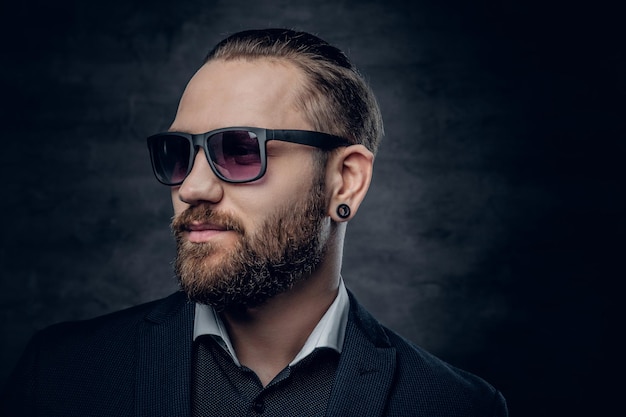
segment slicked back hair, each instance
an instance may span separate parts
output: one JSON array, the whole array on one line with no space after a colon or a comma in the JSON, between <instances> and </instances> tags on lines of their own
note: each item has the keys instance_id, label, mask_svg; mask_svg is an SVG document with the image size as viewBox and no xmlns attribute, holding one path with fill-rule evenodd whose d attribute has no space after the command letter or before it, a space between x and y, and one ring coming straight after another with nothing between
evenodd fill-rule
<instances>
[{"instance_id":1,"label":"slicked back hair","mask_svg":"<svg viewBox=\"0 0 626 417\"><path fill-rule=\"evenodd\" d=\"M372 91L364 79L342 51L314 35L288 29L260 29L235 33L218 43L209 53L204 62L215 60L256 59L284 60L302 70L305 76L305 85L300 87L296 106L305 116L315 130L344 137L356 144L362 144L375 154L383 134L382 118L379 107Z\"/></svg>"}]
</instances>

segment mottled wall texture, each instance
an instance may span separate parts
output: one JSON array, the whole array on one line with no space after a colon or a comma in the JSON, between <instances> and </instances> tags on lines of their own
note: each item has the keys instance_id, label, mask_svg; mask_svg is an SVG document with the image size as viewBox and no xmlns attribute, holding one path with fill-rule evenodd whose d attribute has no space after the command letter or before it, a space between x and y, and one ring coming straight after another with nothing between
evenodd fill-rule
<instances>
[{"instance_id":1,"label":"mottled wall texture","mask_svg":"<svg viewBox=\"0 0 626 417\"><path fill-rule=\"evenodd\" d=\"M211 45L226 35L242 29L284 25L313 32L344 49L366 76L379 97L386 124L386 137L376 161L374 183L362 209L349 225L343 275L349 287L381 321L451 363L481 375L503 391L515 416L596 415L609 408L608 398L618 390L606 381L617 358L612 335L623 327L617 317L618 257L624 253L624 190L617 185L624 152L625 59L618 14L593 1L588 4L503 0L456 1L326 0L303 2L283 0L75 1L71 0L2 2L0 171L2 176L0 255L0 376L5 379L33 331L55 322L88 318L160 297L177 290L171 267L174 249L168 226L172 212L167 189L152 178L144 137L167 128L174 116L179 96Z\"/></svg>"}]
</instances>

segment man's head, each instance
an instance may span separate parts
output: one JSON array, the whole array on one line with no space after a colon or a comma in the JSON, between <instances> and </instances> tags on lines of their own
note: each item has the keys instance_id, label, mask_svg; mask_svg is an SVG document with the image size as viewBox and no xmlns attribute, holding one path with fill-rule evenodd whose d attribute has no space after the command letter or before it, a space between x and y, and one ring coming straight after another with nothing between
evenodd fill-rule
<instances>
[{"instance_id":1,"label":"man's head","mask_svg":"<svg viewBox=\"0 0 626 417\"><path fill-rule=\"evenodd\" d=\"M371 175L373 156L383 131L379 111L370 89L340 51L312 35L280 29L242 32L225 39L216 46L186 88L170 131L183 133L158 135L148 140L158 180L171 184L175 217L172 224L178 247L176 270L182 287L192 300L226 309L258 306L313 276L339 274L345 222L356 212L367 191ZM351 207L351 215L336 209L343 204Z\"/></svg>"}]
</instances>

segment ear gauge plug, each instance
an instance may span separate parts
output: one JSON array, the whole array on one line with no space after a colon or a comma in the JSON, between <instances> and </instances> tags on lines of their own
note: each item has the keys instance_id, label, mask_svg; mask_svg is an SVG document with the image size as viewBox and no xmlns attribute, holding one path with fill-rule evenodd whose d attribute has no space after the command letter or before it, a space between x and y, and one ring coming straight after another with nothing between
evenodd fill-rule
<instances>
[{"instance_id":1,"label":"ear gauge plug","mask_svg":"<svg viewBox=\"0 0 626 417\"><path fill-rule=\"evenodd\" d=\"M346 204L341 203L337 208L337 215L342 219L346 219L350 216L351 212L350 207Z\"/></svg>"}]
</instances>

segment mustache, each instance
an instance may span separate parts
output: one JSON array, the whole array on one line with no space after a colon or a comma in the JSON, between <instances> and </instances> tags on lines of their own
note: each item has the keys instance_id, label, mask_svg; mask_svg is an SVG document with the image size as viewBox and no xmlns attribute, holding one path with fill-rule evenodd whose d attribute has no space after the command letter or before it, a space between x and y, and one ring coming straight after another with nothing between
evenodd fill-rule
<instances>
[{"instance_id":1,"label":"mustache","mask_svg":"<svg viewBox=\"0 0 626 417\"><path fill-rule=\"evenodd\" d=\"M221 226L227 230L239 233L244 235L244 228L240 221L228 213L217 211L206 205L200 205L189 207L179 214L173 217L170 226L173 233L177 235L189 230L189 226L194 223L208 223Z\"/></svg>"}]
</instances>

